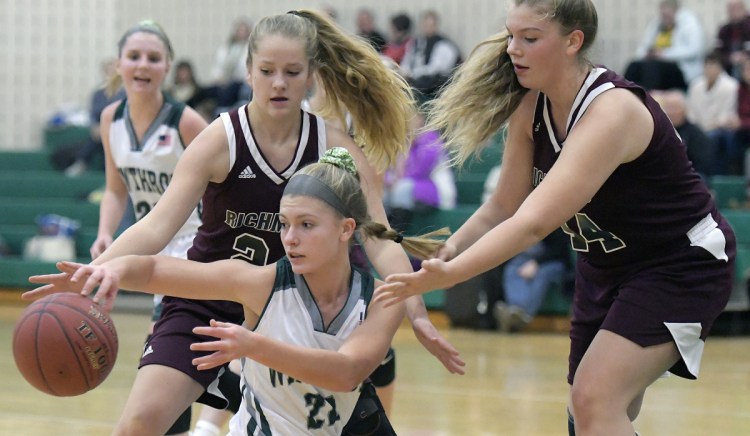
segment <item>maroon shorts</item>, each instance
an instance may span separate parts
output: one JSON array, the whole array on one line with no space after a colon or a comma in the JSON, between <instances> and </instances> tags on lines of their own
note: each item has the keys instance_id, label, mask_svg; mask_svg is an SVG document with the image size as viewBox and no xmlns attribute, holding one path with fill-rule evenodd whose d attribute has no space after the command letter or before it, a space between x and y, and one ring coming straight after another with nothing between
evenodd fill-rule
<instances>
[{"instance_id":1,"label":"maroon shorts","mask_svg":"<svg viewBox=\"0 0 750 436\"><path fill-rule=\"evenodd\" d=\"M734 238L730 235L725 250L729 261L719 260L702 248L688 245L667 255L619 268L597 268L580 257L577 263L576 281L570 337L571 341L568 382L572 384L577 367L600 328L611 331L643 347L672 342L674 338L664 323L700 323L700 338L705 340L714 322L726 306L732 289L735 252ZM694 379L695 375L688 371L685 360L681 360L669 371L681 377Z\"/></svg>"},{"instance_id":2,"label":"maroon shorts","mask_svg":"<svg viewBox=\"0 0 750 436\"><path fill-rule=\"evenodd\" d=\"M238 324L242 324L244 317L243 307L239 303L224 301L199 301L165 296L162 301L163 308L161 316L154 327L153 335L145 346L139 367L152 364L158 364L176 369L186 374L204 387L206 391L198 401L216 408L224 408L227 402L218 390L218 376L223 369L219 367L200 371L192 364L192 359L208 353L190 351L190 345L197 342L212 341L216 338L193 334L193 328L199 326L208 326L211 319Z\"/></svg>"}]
</instances>

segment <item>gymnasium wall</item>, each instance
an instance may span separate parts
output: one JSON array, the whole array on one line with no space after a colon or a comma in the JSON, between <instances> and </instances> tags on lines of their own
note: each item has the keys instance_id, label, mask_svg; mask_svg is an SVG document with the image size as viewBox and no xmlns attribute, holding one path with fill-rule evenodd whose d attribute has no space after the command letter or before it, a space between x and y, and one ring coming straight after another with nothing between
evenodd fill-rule
<instances>
[{"instance_id":1,"label":"gymnasium wall","mask_svg":"<svg viewBox=\"0 0 750 436\"><path fill-rule=\"evenodd\" d=\"M155 19L164 27L172 40L177 58L188 58L193 61L199 79L207 80L216 47L228 38L232 23L238 16L253 19L298 8L318 8L329 4L339 13L339 23L348 30L353 30L356 10L360 7L373 4L380 29L386 31L389 16L402 10L416 19L420 11L431 7L441 14L443 31L458 42L466 55L477 42L504 27L505 0L329 0L325 1L265 0L0 0L0 103L0 150L38 149L43 146L42 131L51 114L64 105L86 106L89 94L100 80L100 64L103 59L115 55L117 38L133 23L146 18ZM648 21L657 11L658 0L594 0L600 14L600 30L593 60L621 71L631 56ZM682 4L698 12L704 25L707 42L712 41L719 25L726 17L724 0L684 0Z\"/></svg>"}]
</instances>

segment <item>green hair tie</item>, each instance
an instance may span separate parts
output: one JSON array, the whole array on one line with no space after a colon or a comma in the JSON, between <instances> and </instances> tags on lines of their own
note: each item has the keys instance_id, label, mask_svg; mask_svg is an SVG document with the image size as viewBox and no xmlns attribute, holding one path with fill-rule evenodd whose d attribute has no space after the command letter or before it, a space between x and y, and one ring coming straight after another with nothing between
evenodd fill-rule
<instances>
[{"instance_id":1,"label":"green hair tie","mask_svg":"<svg viewBox=\"0 0 750 436\"><path fill-rule=\"evenodd\" d=\"M333 147L335 148L328 149L319 160L319 162L331 164L343 169L358 178L358 174L356 166L352 156L345 148L339 147Z\"/></svg>"}]
</instances>

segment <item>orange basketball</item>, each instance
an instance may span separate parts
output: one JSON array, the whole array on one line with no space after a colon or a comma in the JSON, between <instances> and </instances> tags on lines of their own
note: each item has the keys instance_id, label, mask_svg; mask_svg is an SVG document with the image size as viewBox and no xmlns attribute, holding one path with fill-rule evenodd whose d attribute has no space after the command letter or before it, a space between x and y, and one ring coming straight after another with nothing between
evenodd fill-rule
<instances>
[{"instance_id":1,"label":"orange basketball","mask_svg":"<svg viewBox=\"0 0 750 436\"><path fill-rule=\"evenodd\" d=\"M59 396L73 396L82 394L96 387L104 381L114 366L118 349L118 340L115 326L108 314L89 298L73 293L58 293L36 300L25 309L16 323L13 334L13 352L16 365L23 376L34 387L48 394Z\"/></svg>"}]
</instances>

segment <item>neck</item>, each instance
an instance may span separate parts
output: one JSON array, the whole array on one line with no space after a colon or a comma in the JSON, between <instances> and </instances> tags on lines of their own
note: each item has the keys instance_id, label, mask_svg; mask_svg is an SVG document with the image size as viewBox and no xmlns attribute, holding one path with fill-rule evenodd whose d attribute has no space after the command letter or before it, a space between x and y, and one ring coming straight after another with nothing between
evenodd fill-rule
<instances>
[{"instance_id":1,"label":"neck","mask_svg":"<svg viewBox=\"0 0 750 436\"><path fill-rule=\"evenodd\" d=\"M128 104L131 121L135 122L138 121L145 120L149 122L153 120L161 109L164 102L164 97L161 92L157 94L145 95L138 94L134 95L128 95Z\"/></svg>"},{"instance_id":2,"label":"neck","mask_svg":"<svg viewBox=\"0 0 750 436\"><path fill-rule=\"evenodd\" d=\"M584 82L593 68L590 64L578 65L575 69L571 69L558 80L552 88L540 90L550 99L552 107L552 112L556 119L566 119L574 101ZM562 115L566 118L558 118Z\"/></svg>"},{"instance_id":3,"label":"neck","mask_svg":"<svg viewBox=\"0 0 750 436\"><path fill-rule=\"evenodd\" d=\"M299 135L300 127L300 112L293 112L293 114L282 118L270 116L258 108L259 107L251 102L247 107L248 117L254 133L259 142L259 146L263 149L263 145L270 146L278 146L286 144L292 137L295 143Z\"/></svg>"},{"instance_id":4,"label":"neck","mask_svg":"<svg viewBox=\"0 0 750 436\"><path fill-rule=\"evenodd\" d=\"M304 278L317 303L321 305L337 303L342 297L349 295L349 287L352 270L348 257L348 251L345 258L339 259L331 263L331 265L347 265L344 267L336 267L326 268L319 271L304 274Z\"/></svg>"}]
</instances>

